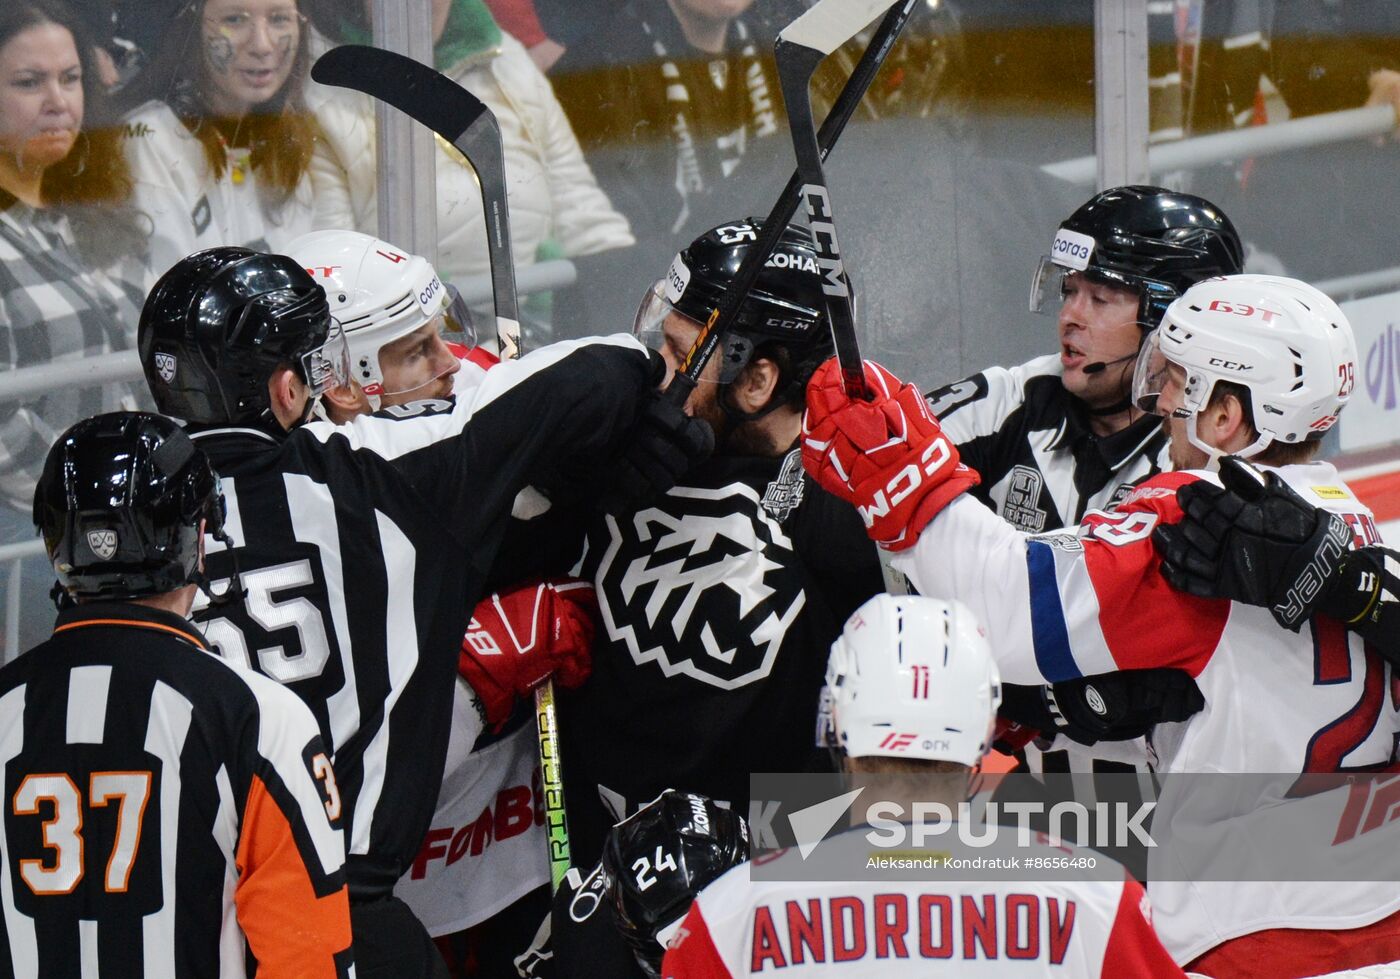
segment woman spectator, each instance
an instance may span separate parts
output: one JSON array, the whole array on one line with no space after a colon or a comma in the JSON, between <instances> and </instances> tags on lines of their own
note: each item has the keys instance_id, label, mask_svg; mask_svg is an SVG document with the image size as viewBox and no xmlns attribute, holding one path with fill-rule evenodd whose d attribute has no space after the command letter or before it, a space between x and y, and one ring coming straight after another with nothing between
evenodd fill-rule
<instances>
[{"instance_id":1,"label":"woman spectator","mask_svg":"<svg viewBox=\"0 0 1400 979\"><path fill-rule=\"evenodd\" d=\"M482 100L496 116L502 130L516 266L528 265L543 257L587 257L634 244L628 225L599 188L549 83L517 40L502 33L481 0L432 0L436 67ZM372 100L353 92L311 84L307 93L326 136L315 161L317 226L349 228L373 234L377 229L374 110ZM458 154L440 143L436 156L439 252L436 267L448 282L489 271L485 228L475 176ZM369 43L367 0L325 0L308 8L320 29L336 42ZM576 298L568 306L574 334L581 311ZM608 332L626 325L620 321L608 324ZM590 276L581 266L580 282Z\"/></svg>"},{"instance_id":2,"label":"woman spectator","mask_svg":"<svg viewBox=\"0 0 1400 979\"><path fill-rule=\"evenodd\" d=\"M105 269L141 248L142 236L121 204L130 186L116 130L102 127L104 93L92 61L93 46L80 19L62 0L10 0L0 7L0 371L70 361L131 347L142 296ZM89 414L135 406L129 386L86 386L58 383L35 401L0 400L0 544L34 536L30 516L34 486L50 445L65 428ZM41 639L54 616L45 594L54 577L41 560L29 563L23 592L21 648Z\"/></svg>"},{"instance_id":3,"label":"woman spectator","mask_svg":"<svg viewBox=\"0 0 1400 979\"><path fill-rule=\"evenodd\" d=\"M295 0L196 0L179 9L149 65L121 94L126 114L126 153L135 178L133 202L154 224L147 285L180 259L197 250L218 245L240 245L274 252L313 227L310 162L317 131L303 100L303 82L309 66L308 34Z\"/></svg>"}]
</instances>

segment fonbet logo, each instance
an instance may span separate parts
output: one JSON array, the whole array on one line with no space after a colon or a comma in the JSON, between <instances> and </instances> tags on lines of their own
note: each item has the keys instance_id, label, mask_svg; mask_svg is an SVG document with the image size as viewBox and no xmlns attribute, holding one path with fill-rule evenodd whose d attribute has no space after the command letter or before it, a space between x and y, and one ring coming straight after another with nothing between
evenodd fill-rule
<instances>
[{"instance_id":1,"label":"fonbet logo","mask_svg":"<svg viewBox=\"0 0 1400 979\"><path fill-rule=\"evenodd\" d=\"M610 640L623 645L638 667L654 662L666 676L683 675L721 689L736 689L768 677L786 634L805 604L805 594L792 543L778 522L765 511L755 489L737 482L720 488L676 487L656 503L622 519L607 517L608 540L597 543L605 549L595 576L601 615Z\"/></svg>"}]
</instances>

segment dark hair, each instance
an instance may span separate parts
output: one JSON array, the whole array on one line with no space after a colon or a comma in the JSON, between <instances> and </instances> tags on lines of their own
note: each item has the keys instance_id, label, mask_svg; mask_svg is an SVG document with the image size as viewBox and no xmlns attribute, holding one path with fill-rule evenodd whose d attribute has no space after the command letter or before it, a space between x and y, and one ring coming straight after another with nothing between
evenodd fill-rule
<instances>
[{"instance_id":1,"label":"dark hair","mask_svg":"<svg viewBox=\"0 0 1400 979\"><path fill-rule=\"evenodd\" d=\"M213 178L221 179L228 165L224 130L233 131L234 122L213 117L204 98L209 82L201 46L203 13L207 0L193 0L183 6L166 28L152 60L121 93L121 107L126 113L152 100L165 102L201 145ZM252 166L259 176L259 190L264 208L273 210L286 202L308 172L318 128L303 98L304 81L310 65L309 28L302 23L296 53L288 79L272 98L254 107L238 125L248 134Z\"/></svg>"},{"instance_id":2,"label":"dark hair","mask_svg":"<svg viewBox=\"0 0 1400 979\"><path fill-rule=\"evenodd\" d=\"M63 0L18 0L0 11L0 46L7 44L24 30L50 23L66 29L72 36L81 67L84 102L83 122L74 145L64 159L47 168L42 176L41 195L44 205L68 210L87 205L121 205L129 199L132 179L120 145L120 131L94 62L94 42L83 19Z\"/></svg>"}]
</instances>

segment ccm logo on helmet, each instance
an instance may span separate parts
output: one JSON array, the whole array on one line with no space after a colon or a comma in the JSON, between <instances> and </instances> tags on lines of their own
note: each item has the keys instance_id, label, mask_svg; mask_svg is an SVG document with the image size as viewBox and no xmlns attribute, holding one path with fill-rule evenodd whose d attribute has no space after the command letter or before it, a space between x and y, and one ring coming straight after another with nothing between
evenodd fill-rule
<instances>
[{"instance_id":1,"label":"ccm logo on helmet","mask_svg":"<svg viewBox=\"0 0 1400 979\"><path fill-rule=\"evenodd\" d=\"M314 278L331 278L335 276L337 272L344 267L337 265L333 266L305 267L306 272Z\"/></svg>"},{"instance_id":2,"label":"ccm logo on helmet","mask_svg":"<svg viewBox=\"0 0 1400 979\"><path fill-rule=\"evenodd\" d=\"M924 476L933 474L951 459L951 451L945 438L940 436L931 443L921 454L918 464L911 463L898 472L882 489L876 492L869 507L857 506L866 527L873 526L874 519L887 515L893 507L897 506L922 484Z\"/></svg>"},{"instance_id":3,"label":"ccm logo on helmet","mask_svg":"<svg viewBox=\"0 0 1400 979\"><path fill-rule=\"evenodd\" d=\"M1252 365L1242 363L1212 356L1209 360L1209 366L1218 367L1227 370L1243 372L1253 370Z\"/></svg>"},{"instance_id":4,"label":"ccm logo on helmet","mask_svg":"<svg viewBox=\"0 0 1400 979\"><path fill-rule=\"evenodd\" d=\"M806 322L799 320L774 317L765 320L765 326L770 329L794 332L800 332L805 328Z\"/></svg>"}]
</instances>

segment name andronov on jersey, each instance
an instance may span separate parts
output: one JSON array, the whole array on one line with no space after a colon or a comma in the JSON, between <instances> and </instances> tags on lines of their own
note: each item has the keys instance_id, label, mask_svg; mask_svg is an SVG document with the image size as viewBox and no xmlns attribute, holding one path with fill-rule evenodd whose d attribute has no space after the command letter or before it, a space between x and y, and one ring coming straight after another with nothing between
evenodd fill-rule
<instances>
[{"instance_id":1,"label":"name andronov on jersey","mask_svg":"<svg viewBox=\"0 0 1400 979\"><path fill-rule=\"evenodd\" d=\"M968 895L926 894L915 896L894 892L874 896L871 908L861 897L845 896L786 902L782 909L758 905L752 919L751 972L760 973L771 967L781 969L806 960L814 963L851 961L864 958L917 957L928 959L1036 959L1044 955L1052 965L1063 963L1075 929L1076 901L1025 893Z\"/></svg>"}]
</instances>

